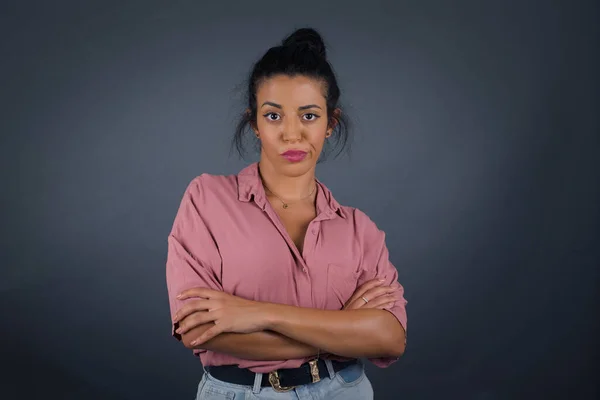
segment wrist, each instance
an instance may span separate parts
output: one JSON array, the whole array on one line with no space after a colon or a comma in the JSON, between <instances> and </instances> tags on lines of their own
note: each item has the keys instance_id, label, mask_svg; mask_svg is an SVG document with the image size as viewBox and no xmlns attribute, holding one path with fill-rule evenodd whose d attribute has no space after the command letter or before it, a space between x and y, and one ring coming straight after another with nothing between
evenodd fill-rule
<instances>
[{"instance_id":1,"label":"wrist","mask_svg":"<svg viewBox=\"0 0 600 400\"><path fill-rule=\"evenodd\" d=\"M263 330L274 330L278 322L279 309L278 305L271 303L260 303L261 311L261 318Z\"/></svg>"}]
</instances>

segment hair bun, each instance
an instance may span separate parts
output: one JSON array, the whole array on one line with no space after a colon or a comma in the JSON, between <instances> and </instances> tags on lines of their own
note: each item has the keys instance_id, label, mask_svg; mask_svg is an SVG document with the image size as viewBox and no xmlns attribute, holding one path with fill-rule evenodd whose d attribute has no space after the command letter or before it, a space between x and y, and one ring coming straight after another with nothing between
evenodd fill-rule
<instances>
[{"instance_id":1,"label":"hair bun","mask_svg":"<svg viewBox=\"0 0 600 400\"><path fill-rule=\"evenodd\" d=\"M326 48L322 38L320 34L315 30L311 28L302 28L297 30L290 35L282 42L282 46L287 47L306 47L319 55L324 58L326 58Z\"/></svg>"}]
</instances>

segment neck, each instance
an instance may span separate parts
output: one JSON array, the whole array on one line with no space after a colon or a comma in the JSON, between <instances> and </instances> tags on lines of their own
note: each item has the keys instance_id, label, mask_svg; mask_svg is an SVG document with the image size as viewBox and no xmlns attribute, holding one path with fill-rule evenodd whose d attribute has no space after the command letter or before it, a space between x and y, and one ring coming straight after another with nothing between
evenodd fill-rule
<instances>
[{"instance_id":1,"label":"neck","mask_svg":"<svg viewBox=\"0 0 600 400\"><path fill-rule=\"evenodd\" d=\"M302 175L296 176L291 176L285 175L275 169L271 163L261 158L261 161L258 163L260 175L264 184L270 191L283 199L290 201L304 198L314 189L315 181L315 167L312 168Z\"/></svg>"}]
</instances>

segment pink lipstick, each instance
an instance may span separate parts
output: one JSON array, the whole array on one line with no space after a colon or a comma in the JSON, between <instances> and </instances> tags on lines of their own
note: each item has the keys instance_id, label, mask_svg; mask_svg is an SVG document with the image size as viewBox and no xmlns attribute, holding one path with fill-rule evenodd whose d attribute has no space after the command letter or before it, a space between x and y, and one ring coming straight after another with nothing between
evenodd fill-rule
<instances>
[{"instance_id":1,"label":"pink lipstick","mask_svg":"<svg viewBox=\"0 0 600 400\"><path fill-rule=\"evenodd\" d=\"M281 154L282 156L290 162L299 162L303 160L306 156L307 152L299 150L289 150Z\"/></svg>"}]
</instances>

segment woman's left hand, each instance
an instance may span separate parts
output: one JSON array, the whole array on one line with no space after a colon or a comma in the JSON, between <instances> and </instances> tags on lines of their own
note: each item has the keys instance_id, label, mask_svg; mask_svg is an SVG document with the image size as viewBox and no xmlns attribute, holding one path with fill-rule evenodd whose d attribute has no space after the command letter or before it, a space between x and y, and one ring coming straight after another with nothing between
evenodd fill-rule
<instances>
[{"instance_id":1,"label":"woman's left hand","mask_svg":"<svg viewBox=\"0 0 600 400\"><path fill-rule=\"evenodd\" d=\"M264 330L266 326L266 313L264 307L258 302L245 299L219 291L205 288L193 288L182 292L178 298L180 300L195 298L186 303L175 315L173 322L178 323L179 327L175 332L183 334L198 326L212 322L216 324L190 344L195 346L210 340L223 332L250 333Z\"/></svg>"}]
</instances>

